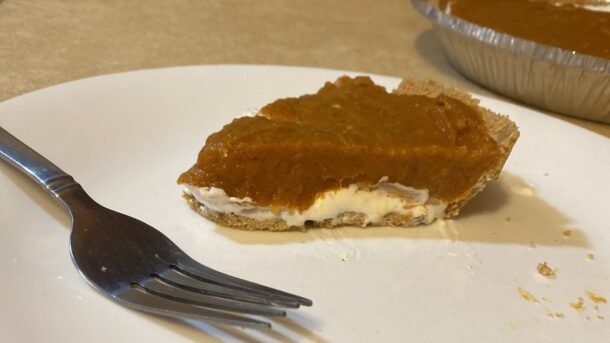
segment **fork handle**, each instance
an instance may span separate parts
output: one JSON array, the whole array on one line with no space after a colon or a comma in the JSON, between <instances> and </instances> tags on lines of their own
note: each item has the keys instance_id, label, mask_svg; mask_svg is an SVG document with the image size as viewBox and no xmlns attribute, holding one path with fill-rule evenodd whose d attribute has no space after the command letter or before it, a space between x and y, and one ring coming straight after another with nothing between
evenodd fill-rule
<instances>
[{"instance_id":1,"label":"fork handle","mask_svg":"<svg viewBox=\"0 0 610 343\"><path fill-rule=\"evenodd\" d=\"M33 179L49 192L60 198L60 192L65 189L78 184L73 178L51 162L1 127L0 128L0 157L19 170Z\"/></svg>"}]
</instances>

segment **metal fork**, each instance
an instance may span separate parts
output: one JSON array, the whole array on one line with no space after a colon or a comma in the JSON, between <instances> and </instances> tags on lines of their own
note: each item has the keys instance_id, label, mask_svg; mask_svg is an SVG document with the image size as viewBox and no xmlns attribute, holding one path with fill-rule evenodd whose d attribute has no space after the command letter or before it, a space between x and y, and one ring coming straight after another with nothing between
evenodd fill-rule
<instances>
[{"instance_id":1,"label":"metal fork","mask_svg":"<svg viewBox=\"0 0 610 343\"><path fill-rule=\"evenodd\" d=\"M88 196L79 183L55 165L0 127L0 157L38 183L66 207L72 218L72 230L70 238L70 252L76 267L89 284L106 296L125 306L146 312L164 316L210 321L247 327L272 328L270 323L250 317L249 315L272 316L285 316L286 312L282 308L297 308L301 305L312 306L311 300L250 282L216 271L197 262L186 254L164 235L152 227L136 219L101 206Z\"/></svg>"}]
</instances>

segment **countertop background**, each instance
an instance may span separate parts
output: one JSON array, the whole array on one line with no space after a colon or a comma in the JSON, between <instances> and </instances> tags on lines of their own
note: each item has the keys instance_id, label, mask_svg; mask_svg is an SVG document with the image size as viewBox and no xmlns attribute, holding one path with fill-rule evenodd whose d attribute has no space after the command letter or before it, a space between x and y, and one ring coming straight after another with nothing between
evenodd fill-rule
<instances>
[{"instance_id":1,"label":"countertop background","mask_svg":"<svg viewBox=\"0 0 610 343\"><path fill-rule=\"evenodd\" d=\"M204 64L272 64L344 69L399 77L412 76L432 79L490 96L498 96L482 89L462 77L451 68L431 30L431 25L412 8L408 0L259 0L154 0L142 1L106 0L0 0L0 101L41 88L90 76L134 70L172 66ZM610 138L610 125L595 123L546 112L550 115L571 122Z\"/></svg>"}]
</instances>

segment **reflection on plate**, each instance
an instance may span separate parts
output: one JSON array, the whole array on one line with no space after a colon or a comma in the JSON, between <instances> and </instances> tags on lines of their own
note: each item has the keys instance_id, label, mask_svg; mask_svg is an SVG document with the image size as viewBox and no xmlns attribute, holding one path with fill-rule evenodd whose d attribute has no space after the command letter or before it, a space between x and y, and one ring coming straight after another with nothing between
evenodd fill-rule
<instances>
[{"instance_id":1,"label":"reflection on plate","mask_svg":"<svg viewBox=\"0 0 610 343\"><path fill-rule=\"evenodd\" d=\"M523 132L500 180L471 202L459 218L412 229L317 229L302 233L243 232L217 226L201 218L184 203L174 180L192 161L206 136L233 118L279 97L298 95L316 90L324 81L336 79L343 71L265 66L203 66L143 71L98 77L52 87L0 103L0 124L75 176L94 197L107 206L132 214L160 229L195 258L223 271L313 298L315 306L290 313L289 318L274 321L275 330L268 332L165 320L119 307L95 292L79 277L68 256L69 221L62 208L24 177L0 163L0 278L4 281L0 293L0 341L81 342L85 333L96 332L86 339L91 342L125 341L172 342L240 340L343 342L396 341L514 341L525 338L538 341L595 341L610 334L610 306L587 296L587 290L610 298L610 213L607 209L607 196L610 192L610 140L519 106L482 97L482 104L497 112L509 114ZM556 271L554 279L539 275L535 268L544 261ZM391 88L398 84L398 79L373 76L374 80ZM583 297L584 307L578 312L571 305Z\"/></svg>"}]
</instances>

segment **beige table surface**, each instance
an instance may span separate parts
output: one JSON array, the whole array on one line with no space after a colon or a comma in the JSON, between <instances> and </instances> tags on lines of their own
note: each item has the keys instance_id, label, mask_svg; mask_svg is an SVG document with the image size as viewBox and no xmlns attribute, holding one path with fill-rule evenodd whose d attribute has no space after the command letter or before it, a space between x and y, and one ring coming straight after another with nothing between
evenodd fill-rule
<instances>
[{"instance_id":1,"label":"beige table surface","mask_svg":"<svg viewBox=\"0 0 610 343\"><path fill-rule=\"evenodd\" d=\"M0 0L0 101L41 88L72 80L96 75L141 69L183 65L236 63L241 64L269 64L307 66L352 70L401 77L407 76L426 77L487 95L491 94L463 78L450 67L431 31L431 25L414 11L408 0L186 0L150 0L146 1L104 0ZM606 136L610 138L610 125L589 122L548 113Z\"/></svg>"}]
</instances>

